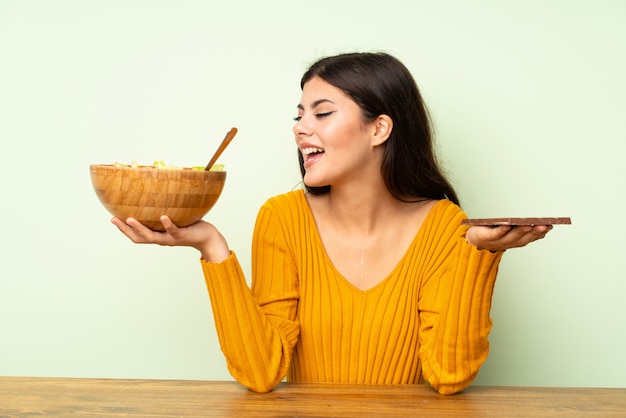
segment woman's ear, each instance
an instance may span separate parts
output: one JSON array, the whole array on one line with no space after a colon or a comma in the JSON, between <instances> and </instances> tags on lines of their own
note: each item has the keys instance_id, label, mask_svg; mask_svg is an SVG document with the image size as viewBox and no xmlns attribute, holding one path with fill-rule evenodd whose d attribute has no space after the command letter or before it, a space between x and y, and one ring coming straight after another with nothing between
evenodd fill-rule
<instances>
[{"instance_id":1,"label":"woman's ear","mask_svg":"<svg viewBox=\"0 0 626 418\"><path fill-rule=\"evenodd\" d=\"M383 114L378 116L374 123L375 130L374 135L372 139L372 145L377 146L383 144L389 137L392 131L393 127L393 120L387 115Z\"/></svg>"}]
</instances>

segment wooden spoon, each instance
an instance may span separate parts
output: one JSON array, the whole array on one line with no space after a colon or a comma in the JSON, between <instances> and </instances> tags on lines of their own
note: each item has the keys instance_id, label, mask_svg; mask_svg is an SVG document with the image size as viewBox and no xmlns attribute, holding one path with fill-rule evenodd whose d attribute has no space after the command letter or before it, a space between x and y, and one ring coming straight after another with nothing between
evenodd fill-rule
<instances>
[{"instance_id":1,"label":"wooden spoon","mask_svg":"<svg viewBox=\"0 0 626 418\"><path fill-rule=\"evenodd\" d=\"M226 135L216 151L209 162L205 168L205 170L210 170L215 163L219 157L235 136L237 132L237 128L233 127Z\"/></svg>"}]
</instances>

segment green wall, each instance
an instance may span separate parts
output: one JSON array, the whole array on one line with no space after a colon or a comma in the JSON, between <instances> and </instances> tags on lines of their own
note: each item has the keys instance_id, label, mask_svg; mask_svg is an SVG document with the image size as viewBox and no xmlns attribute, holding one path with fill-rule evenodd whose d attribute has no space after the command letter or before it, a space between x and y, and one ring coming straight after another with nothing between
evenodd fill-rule
<instances>
[{"instance_id":1,"label":"green wall","mask_svg":"<svg viewBox=\"0 0 626 418\"><path fill-rule=\"evenodd\" d=\"M218 225L249 272L250 242L255 213L267 197L293 189L299 179L291 128L300 94L299 77L309 62L323 55L354 50L383 50L397 55L413 72L433 113L442 159L460 193L464 209L472 216L572 216L573 225L556 227L545 240L505 254L494 296L492 352L476 383L496 385L626 386L626 273L622 194L626 186L623 160L626 149L626 2L621 0L437 1L200 1L88 1L0 0L0 130L2 162L0 166L0 375L207 379L229 379L219 347L197 253L192 250L133 245L115 229L91 188L88 165L94 163L164 160L179 165L204 165L229 127L237 126L240 133L221 159L228 171L227 186L218 204L206 219Z\"/></svg>"}]
</instances>

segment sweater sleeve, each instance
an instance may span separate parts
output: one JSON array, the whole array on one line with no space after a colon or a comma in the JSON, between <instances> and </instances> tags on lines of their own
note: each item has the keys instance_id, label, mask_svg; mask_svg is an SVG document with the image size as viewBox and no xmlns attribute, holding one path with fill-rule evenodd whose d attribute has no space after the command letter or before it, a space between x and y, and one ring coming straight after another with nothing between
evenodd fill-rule
<instances>
[{"instance_id":1,"label":"sweater sleeve","mask_svg":"<svg viewBox=\"0 0 626 418\"><path fill-rule=\"evenodd\" d=\"M432 261L421 287L419 304L420 318L420 356L422 363L422 372L425 379L441 394L452 394L462 390L471 384L488 355L489 349L488 337L492 326L490 315L492 296L498 268L503 252L493 253L479 249L467 243L464 237L467 227L461 226L461 220L466 216L459 210L456 214L440 223L432 232L434 245L430 248Z\"/></svg>"},{"instance_id":2,"label":"sweater sleeve","mask_svg":"<svg viewBox=\"0 0 626 418\"><path fill-rule=\"evenodd\" d=\"M252 290L248 287L243 273L234 253L222 263L211 263L201 260L213 311L217 333L231 375L241 384L256 392L270 392L285 376L290 366L293 349L298 339L299 326L295 317L299 295L297 279L290 254L286 247L284 236L268 209L262 208L257 219L253 238L252 259Z\"/></svg>"}]
</instances>

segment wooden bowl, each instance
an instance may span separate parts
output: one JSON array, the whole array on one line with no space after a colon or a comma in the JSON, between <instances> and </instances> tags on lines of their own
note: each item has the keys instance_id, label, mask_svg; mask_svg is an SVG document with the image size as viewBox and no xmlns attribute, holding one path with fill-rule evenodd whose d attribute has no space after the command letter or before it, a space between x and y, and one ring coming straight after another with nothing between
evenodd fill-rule
<instances>
[{"instance_id":1,"label":"wooden bowl","mask_svg":"<svg viewBox=\"0 0 626 418\"><path fill-rule=\"evenodd\" d=\"M151 229L158 231L164 230L159 216L166 215L179 227L184 227L195 223L208 213L217 201L224 187L226 176L226 171L193 170L189 168L173 169L161 169L150 166L130 167L122 167L114 165L96 164L90 166L91 181L99 200L111 214L123 220L132 217Z\"/></svg>"}]
</instances>

